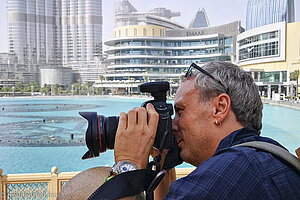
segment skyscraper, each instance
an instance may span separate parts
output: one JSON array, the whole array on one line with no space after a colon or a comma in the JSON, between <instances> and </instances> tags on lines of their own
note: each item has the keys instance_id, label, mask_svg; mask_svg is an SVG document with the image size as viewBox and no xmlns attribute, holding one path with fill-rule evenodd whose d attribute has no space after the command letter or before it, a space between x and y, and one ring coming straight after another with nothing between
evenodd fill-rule
<instances>
[{"instance_id":1,"label":"skyscraper","mask_svg":"<svg viewBox=\"0 0 300 200\"><path fill-rule=\"evenodd\" d=\"M189 28L197 28L208 27L210 26L209 22L208 17L204 8L200 9L202 10L199 9L195 16L190 23L188 27Z\"/></svg>"},{"instance_id":2,"label":"skyscraper","mask_svg":"<svg viewBox=\"0 0 300 200\"><path fill-rule=\"evenodd\" d=\"M257 27L266 25L279 22L286 21L287 23L294 22L295 20L294 0L249 0L247 5L246 24L246 30L252 29Z\"/></svg>"},{"instance_id":3,"label":"skyscraper","mask_svg":"<svg viewBox=\"0 0 300 200\"><path fill-rule=\"evenodd\" d=\"M7 0L8 22L8 31L9 53L13 53L17 55L19 64L44 64L48 62L60 60L60 57L56 55L61 55L61 51L60 44L55 42L60 35L55 28L59 27L54 16L58 16L59 8L58 1L32 0Z\"/></svg>"},{"instance_id":4,"label":"skyscraper","mask_svg":"<svg viewBox=\"0 0 300 200\"><path fill-rule=\"evenodd\" d=\"M61 9L62 25L62 33L63 65L65 66L69 65L74 66L81 66L88 62L93 61L95 56L100 56L102 53L102 0L60 0L62 3Z\"/></svg>"},{"instance_id":5,"label":"skyscraper","mask_svg":"<svg viewBox=\"0 0 300 200\"><path fill-rule=\"evenodd\" d=\"M7 0L8 20L8 24L9 52L17 55L19 63L28 65L33 64L40 66L53 64L57 65L72 66L72 63L81 63L83 65L90 61L93 61L95 56L102 54L102 0Z\"/></svg>"}]
</instances>

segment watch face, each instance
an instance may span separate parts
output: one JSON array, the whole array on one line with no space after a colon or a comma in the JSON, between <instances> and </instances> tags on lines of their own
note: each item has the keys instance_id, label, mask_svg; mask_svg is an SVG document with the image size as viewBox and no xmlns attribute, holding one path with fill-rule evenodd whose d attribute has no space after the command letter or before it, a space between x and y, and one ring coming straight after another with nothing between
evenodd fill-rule
<instances>
[{"instance_id":1,"label":"watch face","mask_svg":"<svg viewBox=\"0 0 300 200\"><path fill-rule=\"evenodd\" d=\"M137 170L137 168L133 163L126 161L122 161L117 163L116 163L114 167L112 168L112 172L113 171L118 174L125 172L136 170Z\"/></svg>"},{"instance_id":2,"label":"watch face","mask_svg":"<svg viewBox=\"0 0 300 200\"><path fill-rule=\"evenodd\" d=\"M120 172L118 173L128 172L129 171L136 170L136 168L132 165L128 163L123 163L125 164L121 165L118 171Z\"/></svg>"}]
</instances>

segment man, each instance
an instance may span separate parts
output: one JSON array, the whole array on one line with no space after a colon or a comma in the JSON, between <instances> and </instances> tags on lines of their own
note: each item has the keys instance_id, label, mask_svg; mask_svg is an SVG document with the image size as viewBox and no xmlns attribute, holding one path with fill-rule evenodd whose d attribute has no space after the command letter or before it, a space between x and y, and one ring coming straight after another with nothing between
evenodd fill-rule
<instances>
[{"instance_id":1,"label":"man","mask_svg":"<svg viewBox=\"0 0 300 200\"><path fill-rule=\"evenodd\" d=\"M257 150L251 147L231 147L238 144L250 141L265 141L280 146L276 141L259 136L262 125L262 104L257 87L249 74L230 63L214 61L206 64L202 67L192 64L177 92L174 104L176 114L173 120L173 133L181 150L180 155L183 160L197 167L191 174L174 182L170 185L174 178L174 170L169 173L158 187L155 195L156 199L162 199L166 194L166 199L300 199L300 179L297 171L269 153ZM152 151L158 120L158 115L151 104L147 104L147 108L135 108L127 113L121 113L115 143L115 160L117 164L125 161L134 168L145 169Z\"/></svg>"}]
</instances>

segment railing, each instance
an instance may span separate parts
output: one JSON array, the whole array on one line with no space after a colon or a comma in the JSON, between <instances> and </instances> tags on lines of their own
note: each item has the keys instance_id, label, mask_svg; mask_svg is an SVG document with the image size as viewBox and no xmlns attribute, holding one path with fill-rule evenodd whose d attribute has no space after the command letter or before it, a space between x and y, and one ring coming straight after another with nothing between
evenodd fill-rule
<instances>
[{"instance_id":1,"label":"railing","mask_svg":"<svg viewBox=\"0 0 300 200\"><path fill-rule=\"evenodd\" d=\"M58 169L53 166L50 173L42 173L20 174L10 174L2 175L3 171L4 170L0 169L0 200L18 200L29 199L36 200L34 199L43 200L55 200L57 196L65 184L74 176L80 172L65 172L57 173ZM176 173L177 179L186 176L196 168L176 168Z\"/></svg>"},{"instance_id":2,"label":"railing","mask_svg":"<svg viewBox=\"0 0 300 200\"><path fill-rule=\"evenodd\" d=\"M80 172L67 172L57 173L58 169L54 166L51 170L51 173L42 173L20 174L12 174L2 175L3 171L4 170L0 169L0 200L29 199L50 200L54 200L57 196L61 189L66 183L68 181L74 176Z\"/></svg>"},{"instance_id":3,"label":"railing","mask_svg":"<svg viewBox=\"0 0 300 200\"><path fill-rule=\"evenodd\" d=\"M192 172L192 171L196 169L194 168L176 168L176 178L178 179L186 176Z\"/></svg>"},{"instance_id":4,"label":"railing","mask_svg":"<svg viewBox=\"0 0 300 200\"><path fill-rule=\"evenodd\" d=\"M262 98L262 102L267 104L279 106L291 108L300 110L300 102L298 101L290 100L282 101L278 101L266 99Z\"/></svg>"}]
</instances>

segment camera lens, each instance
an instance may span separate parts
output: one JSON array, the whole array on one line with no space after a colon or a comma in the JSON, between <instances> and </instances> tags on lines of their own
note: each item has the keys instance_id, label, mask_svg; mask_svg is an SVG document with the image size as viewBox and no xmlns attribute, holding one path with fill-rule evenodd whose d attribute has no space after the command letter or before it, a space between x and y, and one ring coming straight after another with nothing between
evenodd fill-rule
<instances>
[{"instance_id":1,"label":"camera lens","mask_svg":"<svg viewBox=\"0 0 300 200\"><path fill-rule=\"evenodd\" d=\"M97 115L97 112L79 112L80 115L85 118L88 122L88 127L86 133L86 144L89 150L81 159L85 159L99 156L99 153L105 152L108 149L112 149L114 148L115 136L118 125L119 117L116 116L106 117L102 115Z\"/></svg>"}]
</instances>

